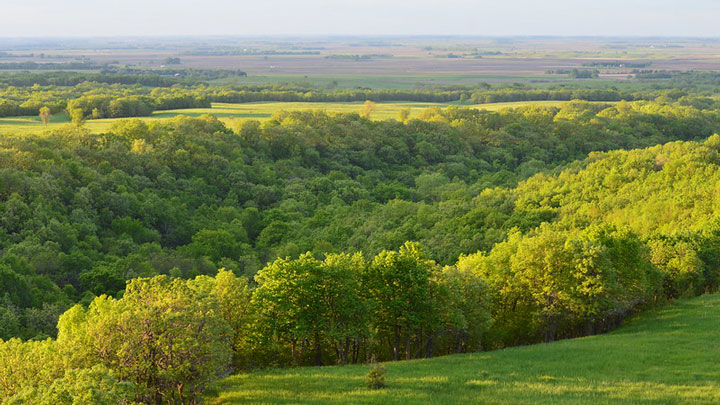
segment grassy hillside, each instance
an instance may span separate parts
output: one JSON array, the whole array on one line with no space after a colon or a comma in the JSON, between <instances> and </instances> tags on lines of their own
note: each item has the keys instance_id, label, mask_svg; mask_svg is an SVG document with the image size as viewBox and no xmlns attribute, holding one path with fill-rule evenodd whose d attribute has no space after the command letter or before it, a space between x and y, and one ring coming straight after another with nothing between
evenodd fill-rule
<instances>
[{"instance_id":1,"label":"grassy hillside","mask_svg":"<svg viewBox=\"0 0 720 405\"><path fill-rule=\"evenodd\" d=\"M533 403L577 404L582 403L643 404L707 404L720 402L720 299L720 295L710 295L681 301L670 306L638 315L618 330L610 334L496 351L387 364L387 389L372 391L363 387L367 366L326 367L277 370L232 376L222 381L216 389L219 393L208 398L210 404L261 403L477 403L502 404Z\"/></svg>"},{"instance_id":2,"label":"grassy hillside","mask_svg":"<svg viewBox=\"0 0 720 405\"><path fill-rule=\"evenodd\" d=\"M257 103L232 104L228 103L214 103L212 108L182 109L177 110L157 111L150 116L140 118L147 121L171 118L180 115L195 117L205 114L212 114L228 125L235 119L249 119L264 120L270 118L273 113L282 110L324 110L328 112L355 113L360 113L364 104L358 102L338 103L271 102L270 102ZM69 115L64 113L53 116L50 123L46 128L38 116L14 117L0 118L0 134L9 133L37 133L47 129L53 129L70 123ZM423 109L433 106L445 107L450 104L411 102L387 102L376 104L376 111L371 115L373 119L381 120L388 119L397 119L399 110L406 108L411 108L411 118L416 117ZM535 101L533 102L515 102L484 104L467 107L472 107L495 111L510 107L518 107L530 104L534 105L555 106L564 103L563 101ZM120 119L98 119L86 121L85 125L92 133L101 133L109 130L113 123Z\"/></svg>"}]
</instances>

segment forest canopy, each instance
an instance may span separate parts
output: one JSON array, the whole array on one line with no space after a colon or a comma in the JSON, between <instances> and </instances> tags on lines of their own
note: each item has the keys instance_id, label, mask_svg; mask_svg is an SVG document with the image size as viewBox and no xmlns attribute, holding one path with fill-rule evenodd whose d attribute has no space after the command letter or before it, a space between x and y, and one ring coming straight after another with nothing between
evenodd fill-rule
<instances>
[{"instance_id":1,"label":"forest canopy","mask_svg":"<svg viewBox=\"0 0 720 405\"><path fill-rule=\"evenodd\" d=\"M80 125L40 134L0 138L0 279L0 392L11 404L82 395L83 386L109 387L87 391L92 401L182 401L198 397L211 381L233 370L284 366L357 363L374 356L381 360L409 359L533 343L608 331L633 312L667 300L715 290L720 282L720 223L715 213L720 172L720 114L715 110L670 99L601 104L577 100L555 107L530 106L494 112L460 108L428 108L416 119L372 121L359 115L318 112L279 112L266 122L240 121L229 127L210 115L147 123L137 119L119 120L107 133L89 133ZM119 98L97 98L87 105L72 99L81 110L106 99L108 111Z\"/></svg>"}]
</instances>

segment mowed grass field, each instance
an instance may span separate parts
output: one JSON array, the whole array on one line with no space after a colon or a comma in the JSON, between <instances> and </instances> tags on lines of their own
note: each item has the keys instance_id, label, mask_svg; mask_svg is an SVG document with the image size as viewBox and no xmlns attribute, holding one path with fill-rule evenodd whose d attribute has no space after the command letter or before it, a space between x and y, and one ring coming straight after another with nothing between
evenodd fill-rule
<instances>
[{"instance_id":1,"label":"mowed grass field","mask_svg":"<svg viewBox=\"0 0 720 405\"><path fill-rule=\"evenodd\" d=\"M345 366L275 370L232 376L220 382L206 401L211 404L269 403L318 404L354 404L358 403L389 404L421 403L442 404L480 403L487 404L720 404L720 295L716 294L678 302L670 306L640 314L610 334L481 353L441 357L433 359L387 363L387 388L378 391L365 388L364 381L368 366Z\"/></svg>"},{"instance_id":2,"label":"mowed grass field","mask_svg":"<svg viewBox=\"0 0 720 405\"><path fill-rule=\"evenodd\" d=\"M240 104L214 103L212 108L186 109L158 111L147 117L139 117L143 120L148 121L167 119L180 115L195 117L206 114L211 114L229 125L240 119L248 119L265 120L271 117L275 112L283 110L291 111L296 110L323 110L328 112L359 113L363 110L363 102L333 103L286 102L266 102L264 103L246 103ZM0 134L17 133L35 133L58 128L69 123L70 119L66 113L54 115L46 128L38 116L0 118ZM445 107L451 104L408 102L386 102L376 104L376 109L370 117L377 120L396 119L400 110L404 108L411 108L411 117L416 117L423 109L434 106ZM485 109L495 111L510 107L518 107L529 104L550 106L561 105L563 101L537 101L533 102L520 102L468 105L464 107ZM87 120L84 125L91 132L100 133L109 130L118 119Z\"/></svg>"}]
</instances>

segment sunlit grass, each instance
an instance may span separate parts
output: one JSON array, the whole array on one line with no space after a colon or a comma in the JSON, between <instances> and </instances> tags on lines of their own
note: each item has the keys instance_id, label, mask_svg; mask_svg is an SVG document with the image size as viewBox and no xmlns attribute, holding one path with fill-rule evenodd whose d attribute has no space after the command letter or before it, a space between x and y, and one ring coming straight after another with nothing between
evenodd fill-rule
<instances>
[{"instance_id":1,"label":"sunlit grass","mask_svg":"<svg viewBox=\"0 0 720 405\"><path fill-rule=\"evenodd\" d=\"M364 387L364 377L369 367L353 366L273 370L233 376L222 381L216 388L218 394L207 398L210 404L263 403L371 403L387 404L418 403L453 404L468 403L505 404L720 404L720 295L712 295L681 301L661 309L640 314L611 334L496 351L403 362L387 363L387 389L373 391Z\"/></svg>"},{"instance_id":2,"label":"sunlit grass","mask_svg":"<svg viewBox=\"0 0 720 405\"><path fill-rule=\"evenodd\" d=\"M263 103L245 103L241 104L219 103L214 103L212 108L183 109L162 111L157 111L148 117L141 117L142 120L149 121L166 119L181 115L195 117L207 114L211 114L230 126L236 120L250 119L265 120L269 118L276 112L282 110L323 110L329 112L352 113L360 113L364 104L360 102L344 103L277 102L265 102ZM0 118L0 135L11 133L36 133L61 127L70 123L69 116L65 113L54 115L46 127L39 117L16 117ZM377 120L397 119L400 109L411 108L411 118L416 117L423 109L434 106L445 107L451 104L435 103L403 102L376 103L376 109L370 117ZM536 101L534 102L518 102L469 105L464 107L480 108L495 111L510 107L517 107L530 104L535 105L555 106L564 103L560 101ZM84 125L90 132L97 133L107 132L118 119L87 120Z\"/></svg>"}]
</instances>

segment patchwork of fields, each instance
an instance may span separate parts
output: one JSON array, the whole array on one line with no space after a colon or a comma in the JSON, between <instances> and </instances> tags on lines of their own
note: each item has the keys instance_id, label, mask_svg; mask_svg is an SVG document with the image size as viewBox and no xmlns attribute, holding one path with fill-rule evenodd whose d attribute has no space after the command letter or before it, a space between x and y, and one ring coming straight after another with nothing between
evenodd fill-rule
<instances>
[{"instance_id":1,"label":"patchwork of fields","mask_svg":"<svg viewBox=\"0 0 720 405\"><path fill-rule=\"evenodd\" d=\"M720 333L720 295L710 295L681 301L670 306L638 315L618 330L610 334L482 353L448 356L433 359L387 363L387 389L373 391L363 387L367 366L322 367L275 370L232 376L222 381L208 402L214 404L265 403L427 403L446 404L469 403L500 404L681 404L711 404L720 402L720 348L717 337Z\"/></svg>"}]
</instances>

